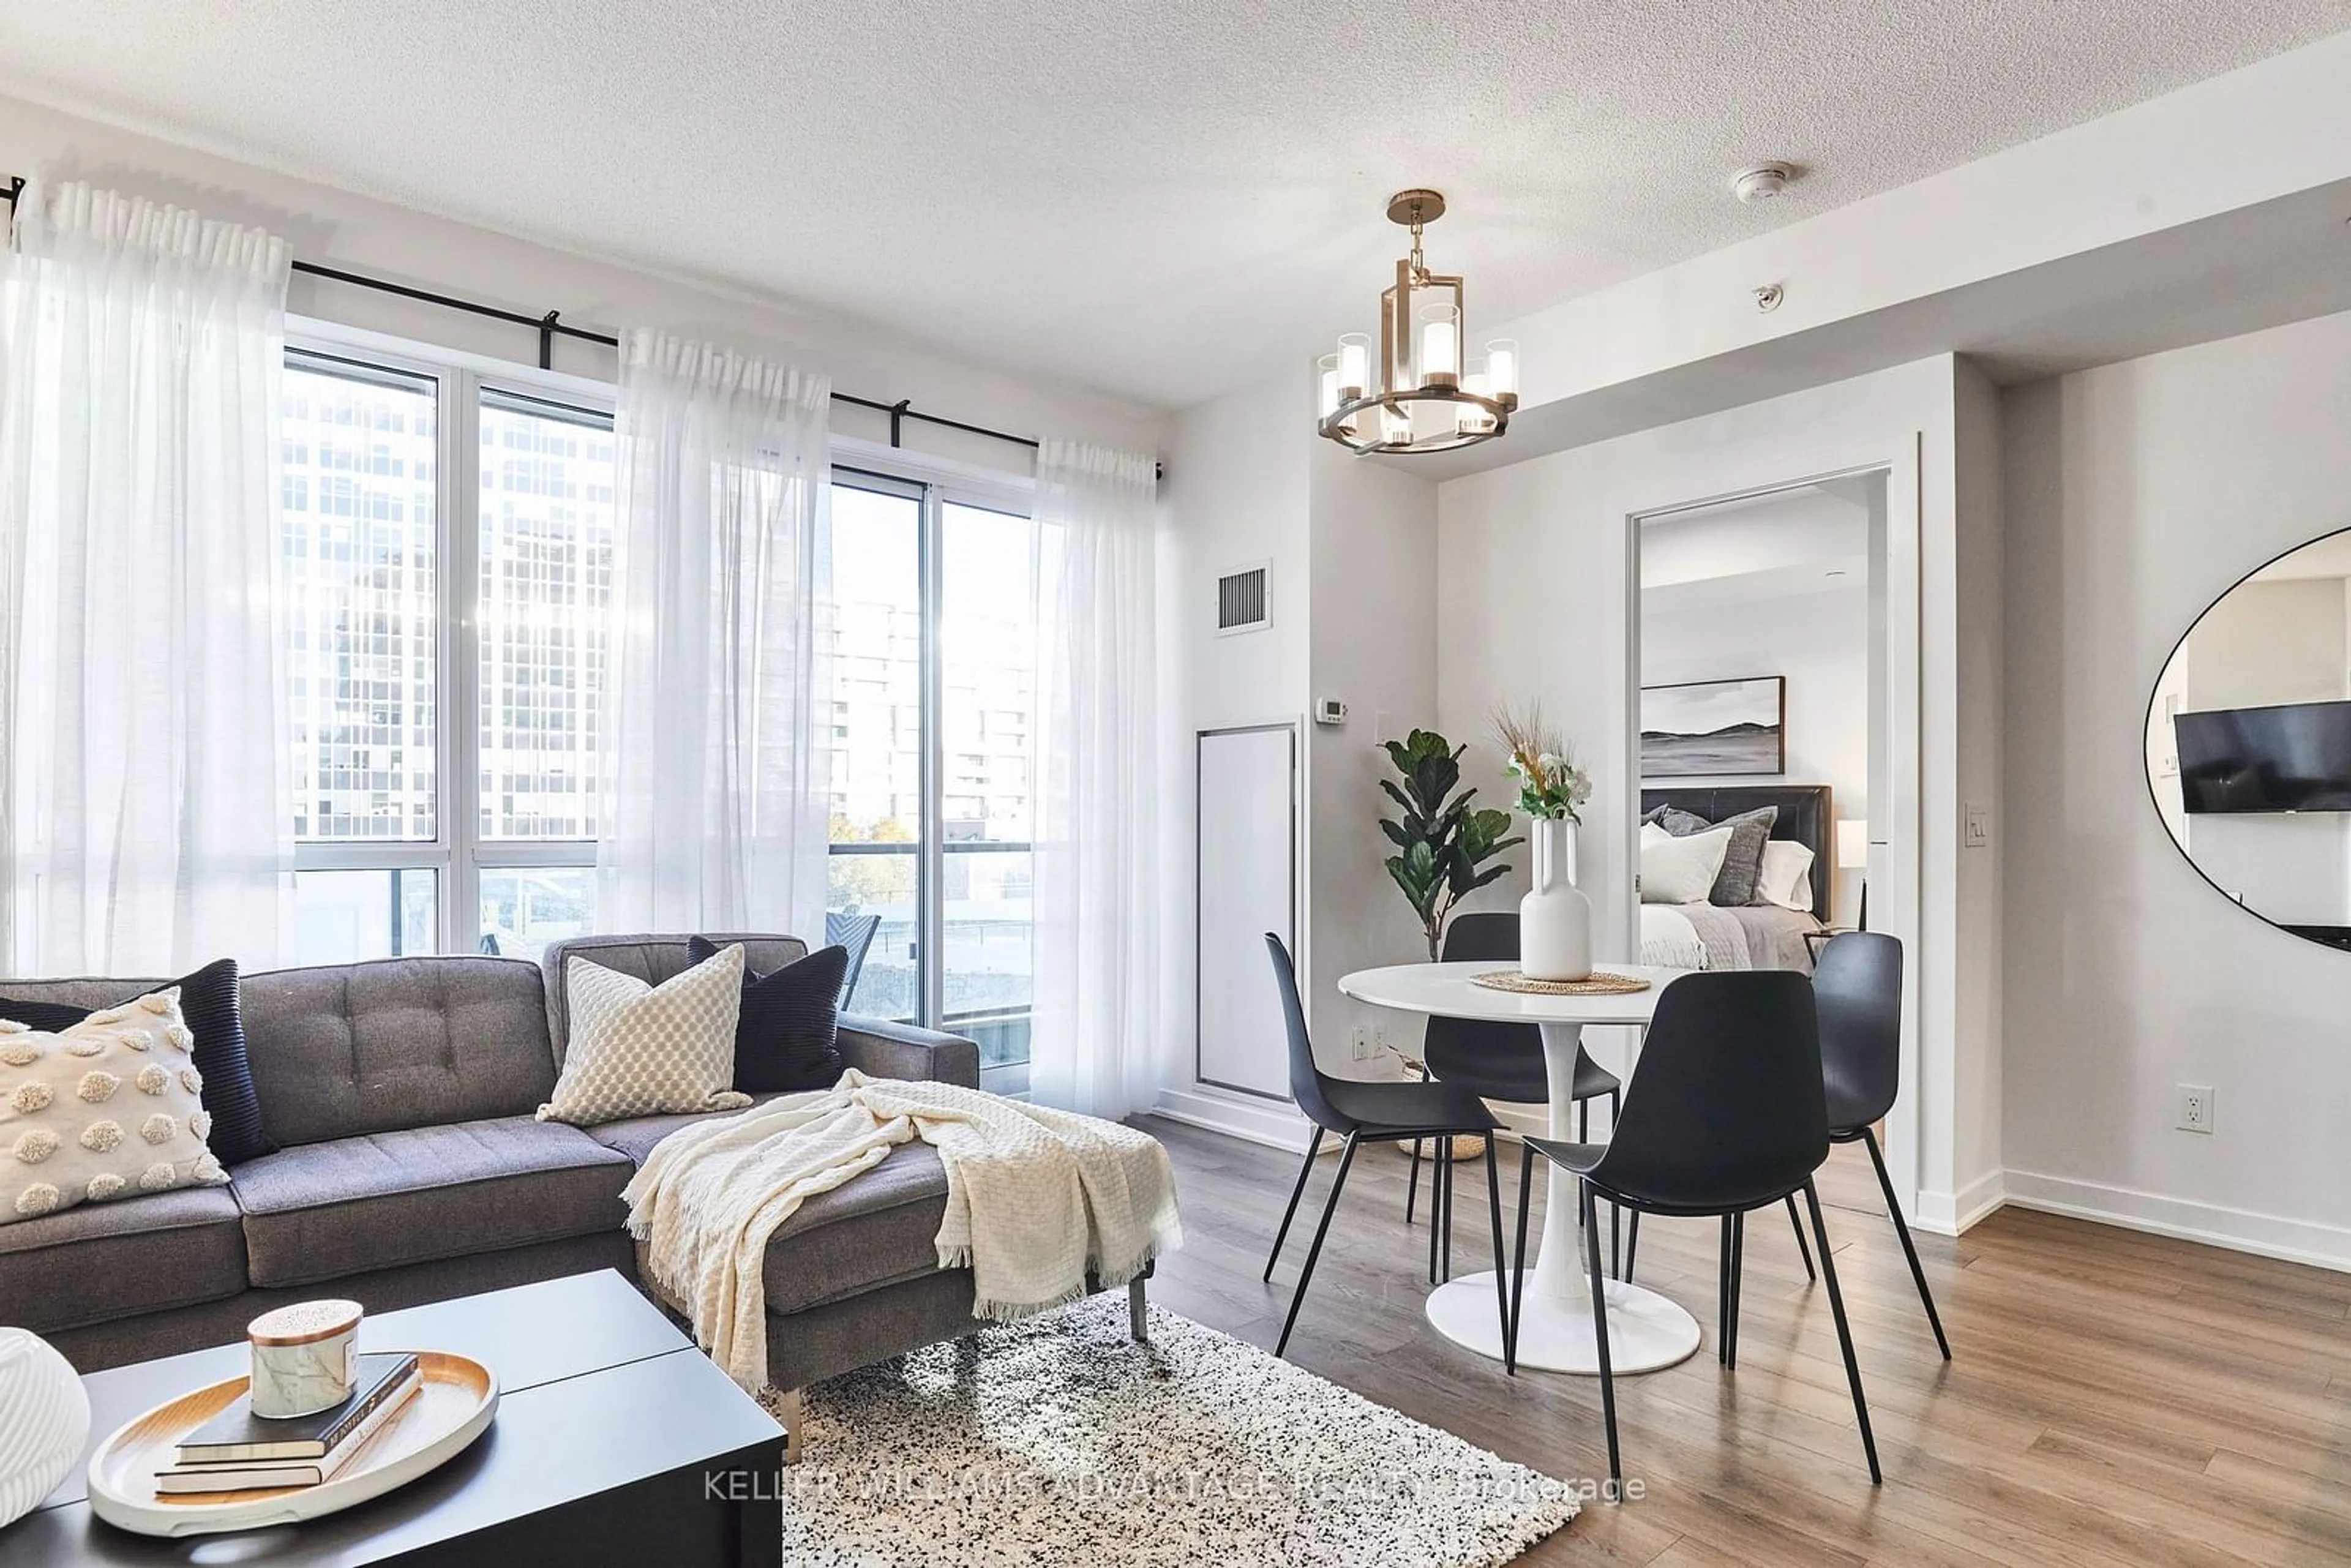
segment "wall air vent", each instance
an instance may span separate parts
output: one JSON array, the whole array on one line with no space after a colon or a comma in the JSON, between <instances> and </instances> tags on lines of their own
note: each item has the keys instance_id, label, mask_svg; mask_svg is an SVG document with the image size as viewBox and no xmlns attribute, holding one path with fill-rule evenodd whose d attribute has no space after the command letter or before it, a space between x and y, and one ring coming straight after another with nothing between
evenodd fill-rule
<instances>
[{"instance_id":1,"label":"wall air vent","mask_svg":"<svg viewBox=\"0 0 2351 1568\"><path fill-rule=\"evenodd\" d=\"M1262 630L1270 626L1269 561L1249 564L1219 577L1217 583L1217 617L1216 633L1220 636Z\"/></svg>"}]
</instances>

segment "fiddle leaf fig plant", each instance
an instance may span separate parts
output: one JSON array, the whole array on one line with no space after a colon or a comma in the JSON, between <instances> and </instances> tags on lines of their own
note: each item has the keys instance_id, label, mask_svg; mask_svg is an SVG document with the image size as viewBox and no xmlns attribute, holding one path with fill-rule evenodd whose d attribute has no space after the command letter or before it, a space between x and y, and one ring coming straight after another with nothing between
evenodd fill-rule
<instances>
[{"instance_id":1,"label":"fiddle leaf fig plant","mask_svg":"<svg viewBox=\"0 0 2351 1568\"><path fill-rule=\"evenodd\" d=\"M1382 743L1398 778L1381 779L1382 791L1400 809L1400 819L1381 818L1381 830L1398 851L1384 861L1386 870L1423 924L1431 961L1440 958L1444 931L1452 910L1461 899L1509 873L1510 865L1488 863L1503 852L1525 841L1522 836L1509 836L1512 821L1508 812L1474 808L1475 789L1460 789L1460 758L1467 747L1454 746L1437 732L1416 728L1405 740Z\"/></svg>"}]
</instances>

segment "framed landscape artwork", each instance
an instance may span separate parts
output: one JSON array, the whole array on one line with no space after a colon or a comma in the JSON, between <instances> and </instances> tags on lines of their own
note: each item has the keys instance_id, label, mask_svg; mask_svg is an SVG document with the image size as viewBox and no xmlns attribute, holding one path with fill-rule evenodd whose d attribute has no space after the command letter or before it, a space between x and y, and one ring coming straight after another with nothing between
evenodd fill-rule
<instances>
[{"instance_id":1,"label":"framed landscape artwork","mask_svg":"<svg viewBox=\"0 0 2351 1568\"><path fill-rule=\"evenodd\" d=\"M1768 677L1647 686L1641 688L1641 769L1643 778L1780 775L1785 773L1785 678Z\"/></svg>"}]
</instances>

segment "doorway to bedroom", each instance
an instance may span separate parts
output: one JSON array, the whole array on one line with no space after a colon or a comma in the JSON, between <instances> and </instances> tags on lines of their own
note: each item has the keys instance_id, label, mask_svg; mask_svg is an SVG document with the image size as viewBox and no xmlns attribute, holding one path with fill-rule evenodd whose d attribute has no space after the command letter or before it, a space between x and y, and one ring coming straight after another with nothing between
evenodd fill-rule
<instances>
[{"instance_id":1,"label":"doorway to bedroom","mask_svg":"<svg viewBox=\"0 0 2351 1568\"><path fill-rule=\"evenodd\" d=\"M1638 936L1643 962L1697 968L1783 968L1805 971L1829 934L1866 925L1871 840L1886 841L1886 821L1872 829L1871 801L1887 801L1887 472L1880 469L1808 481L1643 515L1635 528Z\"/></svg>"}]
</instances>

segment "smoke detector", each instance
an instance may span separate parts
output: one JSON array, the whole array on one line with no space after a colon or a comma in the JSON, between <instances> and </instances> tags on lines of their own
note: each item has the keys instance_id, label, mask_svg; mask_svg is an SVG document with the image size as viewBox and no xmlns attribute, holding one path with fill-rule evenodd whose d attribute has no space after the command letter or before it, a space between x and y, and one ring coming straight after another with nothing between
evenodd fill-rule
<instances>
[{"instance_id":1,"label":"smoke detector","mask_svg":"<svg viewBox=\"0 0 2351 1568\"><path fill-rule=\"evenodd\" d=\"M1793 167L1783 162L1769 162L1748 168L1735 176L1731 183L1732 191L1741 203L1750 204L1770 201L1781 196L1796 175Z\"/></svg>"}]
</instances>

